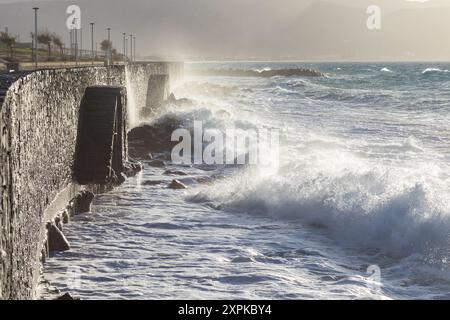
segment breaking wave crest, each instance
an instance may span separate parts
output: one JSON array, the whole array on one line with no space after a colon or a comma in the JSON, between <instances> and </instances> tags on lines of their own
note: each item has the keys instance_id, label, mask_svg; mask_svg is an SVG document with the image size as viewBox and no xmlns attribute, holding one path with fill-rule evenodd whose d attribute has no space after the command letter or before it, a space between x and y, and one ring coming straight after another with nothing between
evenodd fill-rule
<instances>
[{"instance_id":1,"label":"breaking wave crest","mask_svg":"<svg viewBox=\"0 0 450 320\"><path fill-rule=\"evenodd\" d=\"M220 181L207 190L189 196L190 201L199 202L206 202L219 209L260 214L276 218L297 221L307 225L326 229L330 236L337 241L356 247L377 249L386 254L401 257L449 246L450 212L447 204L450 199L450 192L441 190L450 190L448 183L438 179L441 173L435 168L419 167L415 170L389 168L380 166L369 166L363 161L340 151L326 153L315 149L307 156L284 164L279 170L277 174L267 175L256 169L249 169L224 181ZM408 140L402 148L410 148L412 142Z\"/></svg>"},{"instance_id":2,"label":"breaking wave crest","mask_svg":"<svg viewBox=\"0 0 450 320\"><path fill-rule=\"evenodd\" d=\"M438 68L427 68L422 71L422 74L427 75L425 74L440 73L448 73L449 71L450 70L445 70Z\"/></svg>"}]
</instances>

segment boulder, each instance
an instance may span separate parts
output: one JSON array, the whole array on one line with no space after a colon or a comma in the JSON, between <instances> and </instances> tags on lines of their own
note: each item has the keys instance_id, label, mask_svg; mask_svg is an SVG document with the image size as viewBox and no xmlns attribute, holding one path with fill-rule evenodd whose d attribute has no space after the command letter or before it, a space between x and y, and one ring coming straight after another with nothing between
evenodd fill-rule
<instances>
[{"instance_id":1,"label":"boulder","mask_svg":"<svg viewBox=\"0 0 450 320\"><path fill-rule=\"evenodd\" d=\"M91 204L94 198L94 194L91 192L86 190L77 194L75 198L72 201L73 212L74 214L78 214L88 212L91 210Z\"/></svg>"},{"instance_id":2,"label":"boulder","mask_svg":"<svg viewBox=\"0 0 450 320\"><path fill-rule=\"evenodd\" d=\"M153 167L157 167L161 168L166 166L165 165L164 161L160 160L154 160L150 162L149 161L149 165Z\"/></svg>"},{"instance_id":3,"label":"boulder","mask_svg":"<svg viewBox=\"0 0 450 320\"><path fill-rule=\"evenodd\" d=\"M65 210L61 213L61 215L63 224L68 224L70 220L70 216L67 209Z\"/></svg>"},{"instance_id":4,"label":"boulder","mask_svg":"<svg viewBox=\"0 0 450 320\"><path fill-rule=\"evenodd\" d=\"M169 188L172 189L186 189L187 187L187 186L183 184L183 183L178 180L174 179L169 185Z\"/></svg>"},{"instance_id":5,"label":"boulder","mask_svg":"<svg viewBox=\"0 0 450 320\"><path fill-rule=\"evenodd\" d=\"M57 298L55 299L58 300L81 300L78 298L76 298L72 296L69 292L67 292Z\"/></svg>"},{"instance_id":6,"label":"boulder","mask_svg":"<svg viewBox=\"0 0 450 320\"><path fill-rule=\"evenodd\" d=\"M142 126L134 128L128 133L129 149L129 155L134 158L144 159L148 158L149 153L158 153L171 151L174 146L179 143L176 141L171 141L171 136L173 131L182 127L182 123L176 117L166 116L151 124L146 124Z\"/></svg>"},{"instance_id":7,"label":"boulder","mask_svg":"<svg viewBox=\"0 0 450 320\"><path fill-rule=\"evenodd\" d=\"M134 176L143 169L143 165L141 163L131 159L128 160L130 161L125 161L123 167L123 175L124 173L126 177L130 177ZM122 178L119 178L119 182L121 179Z\"/></svg>"},{"instance_id":8,"label":"boulder","mask_svg":"<svg viewBox=\"0 0 450 320\"><path fill-rule=\"evenodd\" d=\"M60 229L58 229L56 225L51 223L47 223L48 237L48 241L49 251L52 252L58 252L70 250L70 245L69 243Z\"/></svg>"},{"instance_id":9,"label":"boulder","mask_svg":"<svg viewBox=\"0 0 450 320\"><path fill-rule=\"evenodd\" d=\"M172 175L185 176L188 174L184 172L183 171L173 170L167 170L162 174L165 175Z\"/></svg>"},{"instance_id":10,"label":"boulder","mask_svg":"<svg viewBox=\"0 0 450 320\"><path fill-rule=\"evenodd\" d=\"M61 231L63 232L63 224L61 218L58 216L56 216L54 220L55 222L56 227Z\"/></svg>"},{"instance_id":11,"label":"boulder","mask_svg":"<svg viewBox=\"0 0 450 320\"><path fill-rule=\"evenodd\" d=\"M142 185L147 186L151 186L158 185L163 183L163 181L159 180L148 180L143 182L142 181Z\"/></svg>"},{"instance_id":12,"label":"boulder","mask_svg":"<svg viewBox=\"0 0 450 320\"><path fill-rule=\"evenodd\" d=\"M118 177L118 184L121 184L125 182L127 177L125 173L121 172Z\"/></svg>"},{"instance_id":13,"label":"boulder","mask_svg":"<svg viewBox=\"0 0 450 320\"><path fill-rule=\"evenodd\" d=\"M176 103L177 100L174 94L175 93L171 93L168 98L167 101L168 102L173 104Z\"/></svg>"}]
</instances>

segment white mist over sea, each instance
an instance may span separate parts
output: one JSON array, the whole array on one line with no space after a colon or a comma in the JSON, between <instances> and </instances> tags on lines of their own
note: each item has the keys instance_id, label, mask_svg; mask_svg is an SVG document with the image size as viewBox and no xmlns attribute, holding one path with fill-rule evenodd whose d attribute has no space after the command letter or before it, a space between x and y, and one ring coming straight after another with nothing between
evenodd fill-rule
<instances>
[{"instance_id":1,"label":"white mist over sea","mask_svg":"<svg viewBox=\"0 0 450 320\"><path fill-rule=\"evenodd\" d=\"M417 64L326 63L320 64L290 63L213 63L188 65L192 69L216 69L271 70L304 67L320 69L326 77L187 77L185 84L175 90L176 97L193 99L194 103L183 108L171 106L161 110L151 121L163 122L168 118L177 118L189 129L194 120L202 120L205 127L220 130L230 126L242 129L257 128L278 128L280 133L279 169L275 170L253 166L172 166L157 168L146 166L143 172L112 192L96 197L91 213L80 216L65 228L73 250L55 255L46 265L46 278L61 289L67 288L83 298L266 299L341 299L449 298L450 286L450 79L450 65L429 63ZM188 174L178 179L190 187L185 190L169 190L166 185L175 177L162 174L166 169L181 170ZM72 288L66 270L74 266L80 267L80 286ZM374 266L381 271L375 286L371 273ZM209 183L196 183L202 179Z\"/></svg>"}]
</instances>

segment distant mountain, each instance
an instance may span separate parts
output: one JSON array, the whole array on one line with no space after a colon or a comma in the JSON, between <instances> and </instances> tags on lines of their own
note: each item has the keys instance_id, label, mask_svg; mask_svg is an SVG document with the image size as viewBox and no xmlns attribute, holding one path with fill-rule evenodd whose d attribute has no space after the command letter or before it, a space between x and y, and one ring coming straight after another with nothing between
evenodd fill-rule
<instances>
[{"instance_id":1,"label":"distant mountain","mask_svg":"<svg viewBox=\"0 0 450 320\"><path fill-rule=\"evenodd\" d=\"M96 43L106 38L106 27L111 27L114 45L118 50L122 51L122 32L131 33L137 36L137 51L143 55L165 55L187 57L241 58L344 59L369 60L378 59L394 60L407 59L423 60L450 59L450 43L445 32L450 29L450 0L435 0L423 3L400 0L330 0L326 1L310 0L281 0L273 1L251 0L127 0L83 0L70 2L60 1L26 2L0 5L0 28L8 27L12 34L21 34L21 41L29 41L29 36L34 27L32 7L37 4L39 8L39 29L48 29L63 35L68 43L68 31L65 26L67 5L74 3L81 7L84 32L84 48L90 48L90 22L95 21ZM366 7L375 2L382 6L382 31L369 31L366 27Z\"/></svg>"}]
</instances>

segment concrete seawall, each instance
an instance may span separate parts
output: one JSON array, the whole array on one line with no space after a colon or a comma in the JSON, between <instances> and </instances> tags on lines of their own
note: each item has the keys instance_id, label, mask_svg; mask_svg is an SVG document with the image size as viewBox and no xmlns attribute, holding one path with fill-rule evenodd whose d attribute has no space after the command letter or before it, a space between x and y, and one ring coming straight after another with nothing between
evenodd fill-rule
<instances>
[{"instance_id":1,"label":"concrete seawall","mask_svg":"<svg viewBox=\"0 0 450 320\"><path fill-rule=\"evenodd\" d=\"M7 89L0 89L0 255L0 299L23 299L35 297L42 256L42 249L46 234L46 224L72 200L80 190L92 189L92 186L81 185L73 181L73 170L77 138L79 111L87 87L106 85L126 88L129 114L131 102L134 106L130 113L139 113L135 109L145 106L150 76L156 74L168 74L172 86L183 76L183 63L151 62L109 68L95 67L68 69L42 70L20 76L9 82Z\"/></svg>"}]
</instances>

